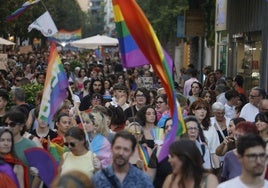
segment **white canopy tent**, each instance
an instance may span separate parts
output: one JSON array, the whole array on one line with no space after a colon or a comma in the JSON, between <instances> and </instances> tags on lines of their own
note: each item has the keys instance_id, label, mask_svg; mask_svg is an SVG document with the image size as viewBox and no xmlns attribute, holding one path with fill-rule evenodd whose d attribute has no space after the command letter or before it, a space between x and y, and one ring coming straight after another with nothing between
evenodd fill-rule
<instances>
[{"instance_id":1,"label":"white canopy tent","mask_svg":"<svg viewBox=\"0 0 268 188\"><path fill-rule=\"evenodd\" d=\"M118 39L109 37L104 35L98 35L94 36L78 40L71 42L70 45L75 47L87 49L95 49L101 46L114 46L118 45Z\"/></svg>"},{"instance_id":2,"label":"white canopy tent","mask_svg":"<svg viewBox=\"0 0 268 188\"><path fill-rule=\"evenodd\" d=\"M0 37L0 45L14 45L16 44L10 41Z\"/></svg>"}]
</instances>

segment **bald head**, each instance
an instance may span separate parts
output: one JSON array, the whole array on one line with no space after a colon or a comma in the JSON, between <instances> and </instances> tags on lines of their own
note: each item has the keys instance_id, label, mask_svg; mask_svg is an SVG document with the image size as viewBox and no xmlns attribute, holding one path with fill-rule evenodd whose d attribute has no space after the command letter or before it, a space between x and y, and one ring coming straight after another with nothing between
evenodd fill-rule
<instances>
[{"instance_id":1,"label":"bald head","mask_svg":"<svg viewBox=\"0 0 268 188\"><path fill-rule=\"evenodd\" d=\"M268 112L268 99L262 99L260 102L258 108L259 106L259 111L262 112Z\"/></svg>"}]
</instances>

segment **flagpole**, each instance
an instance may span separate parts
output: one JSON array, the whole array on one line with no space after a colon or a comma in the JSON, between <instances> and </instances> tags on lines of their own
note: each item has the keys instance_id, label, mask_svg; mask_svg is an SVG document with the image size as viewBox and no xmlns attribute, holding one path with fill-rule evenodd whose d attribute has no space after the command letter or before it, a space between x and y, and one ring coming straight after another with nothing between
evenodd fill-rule
<instances>
[{"instance_id":1,"label":"flagpole","mask_svg":"<svg viewBox=\"0 0 268 188\"><path fill-rule=\"evenodd\" d=\"M75 103L74 105L75 111L77 114L80 120L86 137L86 140L90 146L90 144L88 134L85 127L84 122L81 116L81 114L79 110L77 105ZM69 84L68 88L73 99L73 95L74 95L70 86Z\"/></svg>"},{"instance_id":2,"label":"flagpole","mask_svg":"<svg viewBox=\"0 0 268 188\"><path fill-rule=\"evenodd\" d=\"M43 1L44 0L41 0L41 2L43 6L46 10L47 12L48 10L46 6Z\"/></svg>"}]
</instances>

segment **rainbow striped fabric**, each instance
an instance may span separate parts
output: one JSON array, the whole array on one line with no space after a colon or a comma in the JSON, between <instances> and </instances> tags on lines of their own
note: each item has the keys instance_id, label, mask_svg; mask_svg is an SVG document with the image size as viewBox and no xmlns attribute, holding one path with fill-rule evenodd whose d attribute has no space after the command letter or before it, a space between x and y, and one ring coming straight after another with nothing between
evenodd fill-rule
<instances>
[{"instance_id":1,"label":"rainbow striped fabric","mask_svg":"<svg viewBox=\"0 0 268 188\"><path fill-rule=\"evenodd\" d=\"M168 98L168 103L171 110L171 114L173 118L173 123L172 132L166 136L163 146L158 159L161 161L168 155L168 150L169 146L178 136L186 131L184 122L182 118L181 109L176 97L176 93L173 80L171 71L168 67L167 60L165 56L159 41L152 27L139 6L138 5L135 0L113 0L114 10L120 10L125 22L129 32L133 38L139 48L150 63L160 79L166 91Z\"/></svg>"},{"instance_id":2,"label":"rainbow striped fabric","mask_svg":"<svg viewBox=\"0 0 268 188\"><path fill-rule=\"evenodd\" d=\"M29 0L25 2L20 8L16 10L12 13L10 14L12 15L7 16L6 19L7 21L11 21L18 17L19 16L29 8L33 5L39 2L41 0Z\"/></svg>"},{"instance_id":3,"label":"rainbow striped fabric","mask_svg":"<svg viewBox=\"0 0 268 188\"><path fill-rule=\"evenodd\" d=\"M145 147L140 144L138 144L138 152L141 159L144 163L144 170L146 171L148 170L148 166L150 158L147 148Z\"/></svg>"},{"instance_id":4,"label":"rainbow striped fabric","mask_svg":"<svg viewBox=\"0 0 268 188\"><path fill-rule=\"evenodd\" d=\"M52 119L57 110L61 104L65 99L67 96L67 92L66 88L68 87L68 80L67 76L65 72L58 53L56 47L55 43L52 43L50 50L50 55L49 60L44 89L44 91L41 103L39 115L39 119L47 123L49 123Z\"/></svg>"},{"instance_id":5,"label":"rainbow striped fabric","mask_svg":"<svg viewBox=\"0 0 268 188\"><path fill-rule=\"evenodd\" d=\"M114 18L119 42L119 46L121 55L122 62L124 67L129 68L136 67L144 65L149 64L149 62L147 58L139 48L129 31L129 30L121 11L120 6L116 6L115 3L113 7L114 14ZM172 70L173 68L173 62L169 55L164 51L164 54L168 61L169 69Z\"/></svg>"}]
</instances>

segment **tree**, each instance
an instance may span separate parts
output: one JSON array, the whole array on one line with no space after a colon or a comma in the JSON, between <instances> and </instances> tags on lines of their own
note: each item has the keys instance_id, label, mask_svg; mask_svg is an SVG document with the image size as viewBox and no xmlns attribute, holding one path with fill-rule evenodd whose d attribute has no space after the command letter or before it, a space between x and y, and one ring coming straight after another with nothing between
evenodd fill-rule
<instances>
[{"instance_id":1,"label":"tree","mask_svg":"<svg viewBox=\"0 0 268 188\"><path fill-rule=\"evenodd\" d=\"M27 29L30 24L46 11L46 7L50 13L58 29L73 30L77 29L82 27L85 19L85 15L81 10L76 0L48 0L40 2L34 5L27 10L20 16L14 20L10 22L5 21L6 17L17 9L21 7L21 5L27 0L12 0L8 1L0 0L1 5L0 18L1 22L0 35L4 36L13 35L19 37L23 40L30 38L31 40L35 37L41 38L45 39L39 31L33 30L29 33ZM44 3L45 7L41 4Z\"/></svg>"},{"instance_id":2,"label":"tree","mask_svg":"<svg viewBox=\"0 0 268 188\"><path fill-rule=\"evenodd\" d=\"M138 4L140 5L154 29L158 37L162 44L163 45L165 46L168 42L173 41L176 39L177 27L177 19L179 15L183 15L184 11L188 8L188 1L186 0L160 0L156 2L155 0L151 0L145 1L141 0L137 0Z\"/></svg>"}]
</instances>

